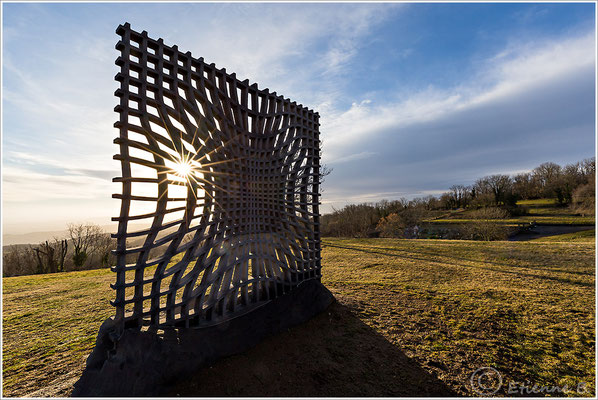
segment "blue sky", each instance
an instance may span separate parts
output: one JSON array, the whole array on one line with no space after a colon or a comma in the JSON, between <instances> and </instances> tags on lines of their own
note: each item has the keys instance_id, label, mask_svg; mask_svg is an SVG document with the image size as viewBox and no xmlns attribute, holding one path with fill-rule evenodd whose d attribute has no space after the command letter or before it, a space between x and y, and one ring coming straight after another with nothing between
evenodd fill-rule
<instances>
[{"instance_id":1,"label":"blue sky","mask_svg":"<svg viewBox=\"0 0 598 400\"><path fill-rule=\"evenodd\" d=\"M66 222L90 221L104 225L118 213L118 202L110 197L120 189L110 178L119 175L119 165L110 158L118 149L111 142L118 132L111 126L116 119L114 90L116 27L125 21L148 34L224 68L320 112L321 134L324 143L323 162L335 170L324 182L323 211L349 203L441 193L454 184L468 184L485 174L524 172L547 160L565 164L595 155L595 7L594 3L433 4L429 3L339 4L167 4L153 3L49 4L3 3L2 172L4 234L63 229Z\"/></svg>"}]
</instances>

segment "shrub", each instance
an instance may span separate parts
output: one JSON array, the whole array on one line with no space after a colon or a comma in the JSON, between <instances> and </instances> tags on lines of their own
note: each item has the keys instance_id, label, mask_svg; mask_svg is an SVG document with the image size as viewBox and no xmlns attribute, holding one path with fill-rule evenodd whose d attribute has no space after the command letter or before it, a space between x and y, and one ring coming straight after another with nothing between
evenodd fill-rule
<instances>
[{"instance_id":1,"label":"shrub","mask_svg":"<svg viewBox=\"0 0 598 400\"><path fill-rule=\"evenodd\" d=\"M459 229L461 238L471 240L491 241L500 240L507 240L509 233L509 228L501 224L491 220L478 220L471 223L461 225Z\"/></svg>"},{"instance_id":2,"label":"shrub","mask_svg":"<svg viewBox=\"0 0 598 400\"><path fill-rule=\"evenodd\" d=\"M405 228L405 224L401 217L397 213L393 213L385 217L381 218L376 227L376 228L380 233L380 237L393 238L400 238L404 237L403 233Z\"/></svg>"},{"instance_id":3,"label":"shrub","mask_svg":"<svg viewBox=\"0 0 598 400\"><path fill-rule=\"evenodd\" d=\"M501 208L493 207L485 207L472 211L470 214L470 218L478 220L486 220L505 219L509 217L509 212Z\"/></svg>"},{"instance_id":4,"label":"shrub","mask_svg":"<svg viewBox=\"0 0 598 400\"><path fill-rule=\"evenodd\" d=\"M504 209L495 207L486 207L471 212L470 217L475 220L459 227L460 235L463 239L488 241L499 240L503 240L507 239L509 232L509 228L499 223L497 220L501 219L505 219L509 217L509 212Z\"/></svg>"},{"instance_id":5,"label":"shrub","mask_svg":"<svg viewBox=\"0 0 598 400\"><path fill-rule=\"evenodd\" d=\"M529 207L521 205L518 205L513 207L509 207L506 209L512 218L513 217L520 216L524 216L529 214Z\"/></svg>"},{"instance_id":6,"label":"shrub","mask_svg":"<svg viewBox=\"0 0 598 400\"><path fill-rule=\"evenodd\" d=\"M572 207L574 211L583 215L595 215L595 187L593 181L584 185L579 186L573 193L572 200Z\"/></svg>"},{"instance_id":7,"label":"shrub","mask_svg":"<svg viewBox=\"0 0 598 400\"><path fill-rule=\"evenodd\" d=\"M322 216L322 225L321 230L322 236L360 237L366 237L376 224L380 217L375 207L368 204L361 204L353 205L346 206L339 210L335 210L333 213Z\"/></svg>"}]
</instances>

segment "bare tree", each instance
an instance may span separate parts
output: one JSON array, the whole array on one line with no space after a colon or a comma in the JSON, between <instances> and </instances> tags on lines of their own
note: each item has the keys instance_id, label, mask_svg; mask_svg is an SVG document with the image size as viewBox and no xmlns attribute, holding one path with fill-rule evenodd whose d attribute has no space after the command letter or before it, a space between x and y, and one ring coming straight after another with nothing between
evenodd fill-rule
<instances>
[{"instance_id":1,"label":"bare tree","mask_svg":"<svg viewBox=\"0 0 598 400\"><path fill-rule=\"evenodd\" d=\"M462 239L488 241L501 240L505 240L508 238L510 231L506 225L498 223L496 221L480 219L471 223L459 225L459 229L461 234Z\"/></svg>"},{"instance_id":2,"label":"bare tree","mask_svg":"<svg viewBox=\"0 0 598 400\"><path fill-rule=\"evenodd\" d=\"M457 208L462 207L466 207L468 203L469 198L470 190L469 188L463 185L452 185L449 190L450 190L449 194L452 196L452 200Z\"/></svg>"},{"instance_id":3,"label":"bare tree","mask_svg":"<svg viewBox=\"0 0 598 400\"><path fill-rule=\"evenodd\" d=\"M582 174L587 179L591 178L593 182L593 180L595 175L595 157L594 157L582 160L579 164L580 171Z\"/></svg>"},{"instance_id":4,"label":"bare tree","mask_svg":"<svg viewBox=\"0 0 598 400\"><path fill-rule=\"evenodd\" d=\"M513 176L513 191L519 195L523 199L530 199L541 196L538 189L537 181L532 173L521 173Z\"/></svg>"},{"instance_id":5,"label":"bare tree","mask_svg":"<svg viewBox=\"0 0 598 400\"><path fill-rule=\"evenodd\" d=\"M324 181L325 183L325 178L333 172L333 168L326 166L328 165L322 164L319 169L319 173L320 181L319 180L320 188L320 192L324 192L323 186Z\"/></svg>"},{"instance_id":6,"label":"bare tree","mask_svg":"<svg viewBox=\"0 0 598 400\"><path fill-rule=\"evenodd\" d=\"M392 213L385 217L381 218L376 227L376 229L380 232L380 236L383 237L394 238L392 237L400 238L404 237L405 223L398 214Z\"/></svg>"},{"instance_id":7,"label":"bare tree","mask_svg":"<svg viewBox=\"0 0 598 400\"><path fill-rule=\"evenodd\" d=\"M540 191L540 196L549 197L555 197L554 186L557 180L561 174L561 168L559 165L552 162L548 162L540 165L533 170L533 174L538 183Z\"/></svg>"},{"instance_id":8,"label":"bare tree","mask_svg":"<svg viewBox=\"0 0 598 400\"><path fill-rule=\"evenodd\" d=\"M36 273L41 274L56 272L57 268L57 264L55 248L47 241L43 242L45 243L40 243L39 247L34 249L36 254L37 264Z\"/></svg>"},{"instance_id":9,"label":"bare tree","mask_svg":"<svg viewBox=\"0 0 598 400\"><path fill-rule=\"evenodd\" d=\"M497 175L486 176L476 181L475 186L476 197L479 199L484 197L484 195L491 195L494 201L494 204L498 205L502 203L504 204L507 196L512 190L512 182L510 176L497 174Z\"/></svg>"},{"instance_id":10,"label":"bare tree","mask_svg":"<svg viewBox=\"0 0 598 400\"><path fill-rule=\"evenodd\" d=\"M53 243L46 241L42 243L36 248L34 250L36 254L37 264L37 273L55 273L64 271L64 263L68 247L67 239L61 240L55 238Z\"/></svg>"},{"instance_id":11,"label":"bare tree","mask_svg":"<svg viewBox=\"0 0 598 400\"><path fill-rule=\"evenodd\" d=\"M36 273L36 263L37 263L35 251L30 245L12 245L3 247L2 258L3 276L16 276L32 274Z\"/></svg>"},{"instance_id":12,"label":"bare tree","mask_svg":"<svg viewBox=\"0 0 598 400\"><path fill-rule=\"evenodd\" d=\"M503 209L495 207L486 207L474 211L470 213L470 217L474 220L469 223L462 224L459 228L462 238L472 240L481 240L485 241L498 240L506 240L510 231L507 225L500 222L501 218L503 220L509 217L509 213Z\"/></svg>"},{"instance_id":13,"label":"bare tree","mask_svg":"<svg viewBox=\"0 0 598 400\"><path fill-rule=\"evenodd\" d=\"M54 238L54 247L57 254L57 272L61 272L65 271L65 261L68 250L68 242L66 239L62 239Z\"/></svg>"},{"instance_id":14,"label":"bare tree","mask_svg":"<svg viewBox=\"0 0 598 400\"><path fill-rule=\"evenodd\" d=\"M93 249L92 251L94 255L97 255L99 266L104 267L108 266L112 264L112 258L111 251L116 249L116 240L111 238L110 234L106 233L97 236L92 244Z\"/></svg>"},{"instance_id":15,"label":"bare tree","mask_svg":"<svg viewBox=\"0 0 598 400\"><path fill-rule=\"evenodd\" d=\"M494 199L494 195L489 181L489 177L484 177L477 180L474 185L473 190L474 197L476 205L481 206L487 206L492 205Z\"/></svg>"},{"instance_id":16,"label":"bare tree","mask_svg":"<svg viewBox=\"0 0 598 400\"><path fill-rule=\"evenodd\" d=\"M579 186L574 192L572 198L572 207L574 211L582 215L595 215L595 187L594 182L589 183Z\"/></svg>"},{"instance_id":17,"label":"bare tree","mask_svg":"<svg viewBox=\"0 0 598 400\"><path fill-rule=\"evenodd\" d=\"M102 229L98 225L92 224L74 224L70 223L68 226L68 230L73 246L73 259L75 270L79 270L82 268L89 256L89 252L96 241L103 233Z\"/></svg>"},{"instance_id":18,"label":"bare tree","mask_svg":"<svg viewBox=\"0 0 598 400\"><path fill-rule=\"evenodd\" d=\"M512 182L510 176L506 175L499 175L492 175L488 177L488 182L492 191L494 195L495 202L497 205L501 203L506 204L506 195L511 191L512 187Z\"/></svg>"},{"instance_id":19,"label":"bare tree","mask_svg":"<svg viewBox=\"0 0 598 400\"><path fill-rule=\"evenodd\" d=\"M451 209L456 207L455 201L453 196L450 192L446 192L441 195L441 196L439 200L440 203L444 209Z\"/></svg>"}]
</instances>

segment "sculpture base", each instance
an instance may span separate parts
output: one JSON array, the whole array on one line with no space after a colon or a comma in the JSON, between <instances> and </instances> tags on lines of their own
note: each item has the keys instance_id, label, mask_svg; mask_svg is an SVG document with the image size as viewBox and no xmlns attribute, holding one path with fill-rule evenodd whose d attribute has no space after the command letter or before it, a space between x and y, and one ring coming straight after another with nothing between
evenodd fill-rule
<instances>
[{"instance_id":1,"label":"sculpture base","mask_svg":"<svg viewBox=\"0 0 598 400\"><path fill-rule=\"evenodd\" d=\"M111 319L106 320L100 328L94 349L88 358L85 370L73 390L72 397L130 397L160 396L166 393L170 385L203 367L208 366L221 358L246 351L267 337L278 333L306 321L323 311L335 301L333 295L318 280L307 280L288 293L275 299L251 312L220 324L205 328L182 328L167 330L160 334L150 331L141 331L137 329L126 329L116 344L111 337L113 323Z\"/></svg>"}]
</instances>

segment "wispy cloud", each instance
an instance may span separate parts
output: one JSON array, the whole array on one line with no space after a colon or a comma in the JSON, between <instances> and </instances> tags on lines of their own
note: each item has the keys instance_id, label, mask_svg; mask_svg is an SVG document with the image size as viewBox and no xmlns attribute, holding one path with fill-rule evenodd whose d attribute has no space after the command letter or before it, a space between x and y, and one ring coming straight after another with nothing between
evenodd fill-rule
<instances>
[{"instance_id":1,"label":"wispy cloud","mask_svg":"<svg viewBox=\"0 0 598 400\"><path fill-rule=\"evenodd\" d=\"M340 193L336 195L333 193L327 193L327 199L322 202L325 205L335 206L354 203L366 203L375 202L381 199L394 199L402 197L409 194L408 192L400 191L396 191L394 192L372 192L352 195L342 194Z\"/></svg>"},{"instance_id":2,"label":"wispy cloud","mask_svg":"<svg viewBox=\"0 0 598 400\"><path fill-rule=\"evenodd\" d=\"M399 102L388 102L383 99L372 100L367 98L359 103L353 103L348 110L329 110L328 114L322 118L322 129L327 147L327 152L330 162L344 157L336 153L346 148L351 154L355 143L362 143L374 140L375 135L389 129L400 129L409 126L437 120L451 114L468 110L478 106L517 97L524 93L529 93L539 86L557 82L561 79L595 67L595 58L592 50L595 46L593 32L579 37L567 38L558 42L528 43L509 49L508 56L504 54L490 58L476 76L462 82L459 86L446 90L440 90L430 87Z\"/></svg>"},{"instance_id":3,"label":"wispy cloud","mask_svg":"<svg viewBox=\"0 0 598 400\"><path fill-rule=\"evenodd\" d=\"M218 6L219 11L226 12L226 24L219 18L211 18L205 25L183 20L178 24L178 33L171 30L168 36L182 48L190 49L195 56L201 55L209 62L215 62L218 67L226 66L230 70L236 72L238 77L259 83L260 88L268 87L312 107L338 94L340 87L345 85L342 74L356 57L359 48L365 44L372 29L398 13L405 6L398 4L315 4L308 7L300 4L272 5L247 5L227 4Z\"/></svg>"},{"instance_id":4,"label":"wispy cloud","mask_svg":"<svg viewBox=\"0 0 598 400\"><path fill-rule=\"evenodd\" d=\"M328 162L332 162L336 165L343 163L349 162L366 159L371 157L375 155L377 153L368 151L364 151L359 153L351 154L346 156L331 160Z\"/></svg>"},{"instance_id":5,"label":"wispy cloud","mask_svg":"<svg viewBox=\"0 0 598 400\"><path fill-rule=\"evenodd\" d=\"M104 179L91 177L86 175L66 174L59 175L36 172L23 168L13 167L8 166L3 168L3 178L4 190L3 201L10 203L26 203L42 201L53 199L96 199L100 196L105 196L107 191L111 190L110 184Z\"/></svg>"}]
</instances>

